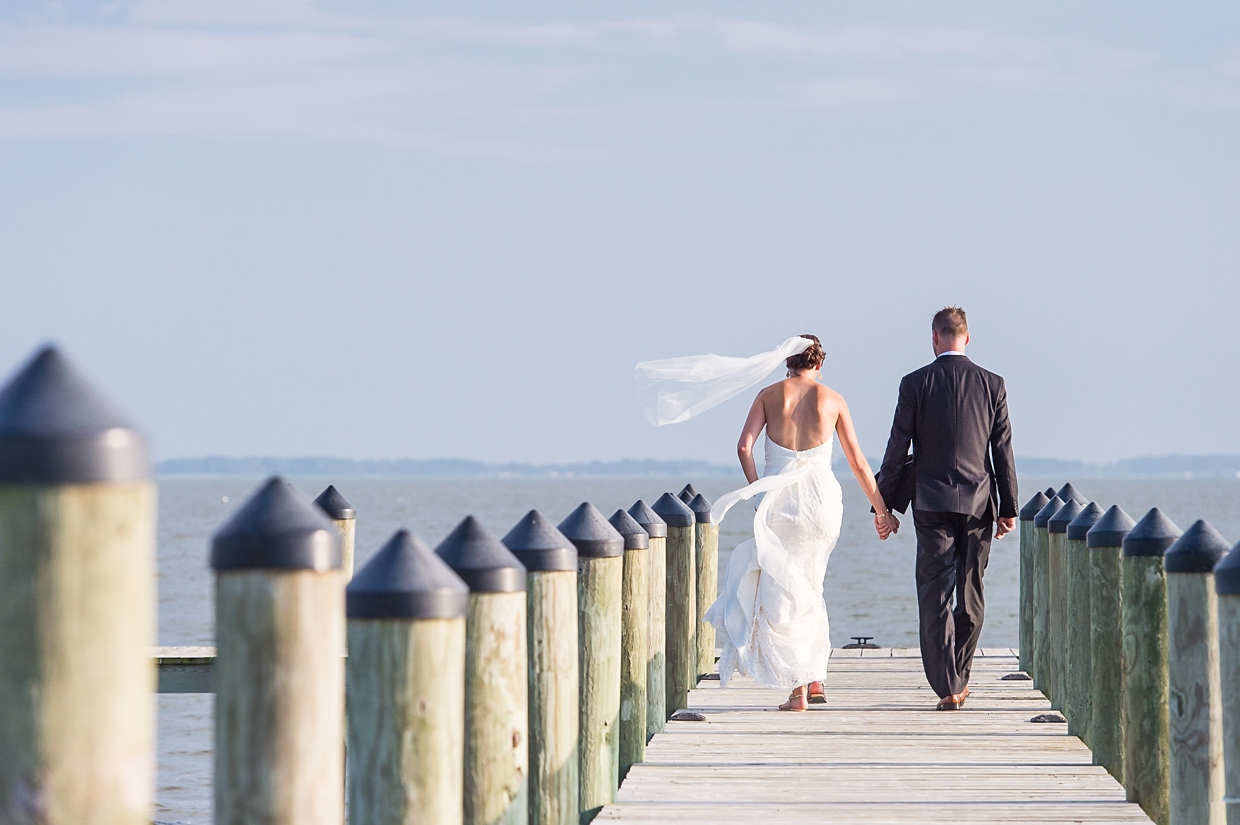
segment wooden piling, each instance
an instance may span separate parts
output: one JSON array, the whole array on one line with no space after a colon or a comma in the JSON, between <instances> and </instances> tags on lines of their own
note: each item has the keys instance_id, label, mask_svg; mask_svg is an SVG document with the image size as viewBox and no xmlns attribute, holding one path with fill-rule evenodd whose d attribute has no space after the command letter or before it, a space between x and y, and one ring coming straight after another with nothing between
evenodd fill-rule
<instances>
[{"instance_id":1,"label":"wooden piling","mask_svg":"<svg viewBox=\"0 0 1240 825\"><path fill-rule=\"evenodd\" d=\"M650 564L648 577L649 607L647 677L647 741L656 734L664 730L667 717L666 654L666 547L667 525L645 502L640 499L627 511L649 536L648 556Z\"/></svg>"},{"instance_id":2,"label":"wooden piling","mask_svg":"<svg viewBox=\"0 0 1240 825\"><path fill-rule=\"evenodd\" d=\"M557 527L576 546L578 557L578 616L580 687L580 807L582 819L589 822L603 806L614 802L619 776L620 669L622 637L623 538L591 504L583 503Z\"/></svg>"},{"instance_id":3,"label":"wooden piling","mask_svg":"<svg viewBox=\"0 0 1240 825\"><path fill-rule=\"evenodd\" d=\"M1094 764L1101 765L1118 781L1123 782L1123 679L1122 656L1123 635L1122 618L1122 570L1121 557L1123 540L1136 523L1119 506L1112 506L1086 534L1090 568L1091 720L1092 751Z\"/></svg>"},{"instance_id":4,"label":"wooden piling","mask_svg":"<svg viewBox=\"0 0 1240 825\"><path fill-rule=\"evenodd\" d=\"M1033 520L1037 513L1049 502L1049 497L1039 491L1024 506L1019 512L1020 530L1019 559L1019 597L1018 622L1019 668L1032 676L1033 660L1033 626L1035 607L1033 599L1034 591L1033 580L1034 548L1035 544Z\"/></svg>"},{"instance_id":5,"label":"wooden piling","mask_svg":"<svg viewBox=\"0 0 1240 825\"><path fill-rule=\"evenodd\" d=\"M1050 517L1062 507L1064 502L1054 495L1034 517L1033 587L1034 621L1033 681L1036 688L1049 698L1051 691L1049 685L1052 674L1050 668L1049 618L1050 614L1049 581L1049 535L1047 525Z\"/></svg>"},{"instance_id":6,"label":"wooden piling","mask_svg":"<svg viewBox=\"0 0 1240 825\"><path fill-rule=\"evenodd\" d=\"M1167 599L1163 555L1181 534L1181 530L1155 507L1124 538L1122 565L1123 663L1124 679L1124 784L1128 801L1137 802L1157 825L1169 825L1169 755Z\"/></svg>"},{"instance_id":7,"label":"wooden piling","mask_svg":"<svg viewBox=\"0 0 1240 825\"><path fill-rule=\"evenodd\" d=\"M1219 656L1218 603L1213 574L1214 567L1231 548L1223 537L1205 521L1196 521L1168 550L1164 558L1167 594L1169 714L1169 822L1173 825L1224 825L1226 818L1224 800L1223 727Z\"/></svg>"},{"instance_id":8,"label":"wooden piling","mask_svg":"<svg viewBox=\"0 0 1240 825\"><path fill-rule=\"evenodd\" d=\"M344 649L344 589L340 576L340 540L336 528L321 510L281 478L272 477L213 536L211 566L216 571L215 750L215 822L221 825L245 825L258 821L275 825L339 825L343 821Z\"/></svg>"},{"instance_id":9,"label":"wooden piling","mask_svg":"<svg viewBox=\"0 0 1240 825\"><path fill-rule=\"evenodd\" d=\"M1091 725L1090 676L1091 656L1090 579L1089 552L1085 542L1088 530L1102 517L1104 510L1095 503L1089 503L1066 527L1065 558L1067 585L1067 609L1065 657L1065 714L1069 734L1078 736L1088 746L1092 738Z\"/></svg>"},{"instance_id":10,"label":"wooden piling","mask_svg":"<svg viewBox=\"0 0 1240 825\"><path fill-rule=\"evenodd\" d=\"M149 651L155 639L155 497L145 445L133 428L53 347L41 349L0 392L0 821L52 825L145 825L153 814L155 723L152 696L156 678Z\"/></svg>"},{"instance_id":11,"label":"wooden piling","mask_svg":"<svg viewBox=\"0 0 1240 825\"><path fill-rule=\"evenodd\" d=\"M469 825L525 825L528 821L528 747L526 569L512 553L473 517L468 515L434 550L469 587L465 658L464 824Z\"/></svg>"},{"instance_id":12,"label":"wooden piling","mask_svg":"<svg viewBox=\"0 0 1240 825\"><path fill-rule=\"evenodd\" d=\"M697 643L697 668L692 680L693 687L699 678L716 670L715 653L715 627L704 619L706 613L716 600L718 588L718 545L719 527L711 522L711 502L698 492L688 503L695 516L695 609L697 621L695 632Z\"/></svg>"},{"instance_id":13,"label":"wooden piling","mask_svg":"<svg viewBox=\"0 0 1240 825\"><path fill-rule=\"evenodd\" d=\"M1214 569L1214 582L1218 606L1219 655L1223 733L1223 754L1225 770L1225 800L1226 822L1230 825L1240 824L1240 544L1236 544Z\"/></svg>"},{"instance_id":14,"label":"wooden piling","mask_svg":"<svg viewBox=\"0 0 1240 825\"><path fill-rule=\"evenodd\" d=\"M469 598L467 585L420 540L401 529L363 567L345 590L349 649L347 676L350 722L348 734L351 769L348 792L351 825L401 825L424 822L458 825L463 824L466 626Z\"/></svg>"},{"instance_id":15,"label":"wooden piling","mask_svg":"<svg viewBox=\"0 0 1240 825\"><path fill-rule=\"evenodd\" d=\"M670 493L664 493L651 508L667 523L668 531L666 550L666 639L667 663L666 686L666 713L670 715L687 706L688 692L696 683L698 661L695 630L697 623L696 598L695 515L689 507Z\"/></svg>"},{"instance_id":16,"label":"wooden piling","mask_svg":"<svg viewBox=\"0 0 1240 825\"><path fill-rule=\"evenodd\" d=\"M577 585L577 551L573 544L536 510L531 510L502 540L526 568L529 730L529 820L532 825L575 825L579 817L579 667Z\"/></svg>"},{"instance_id":17,"label":"wooden piling","mask_svg":"<svg viewBox=\"0 0 1240 825\"><path fill-rule=\"evenodd\" d=\"M341 573L343 581L347 584L353 578L356 534L356 511L333 485L329 485L315 500L315 504L319 506L333 522L339 532L341 540Z\"/></svg>"},{"instance_id":18,"label":"wooden piling","mask_svg":"<svg viewBox=\"0 0 1240 825\"><path fill-rule=\"evenodd\" d=\"M1083 505L1073 500L1068 500L1048 521L1048 591L1050 602L1048 624L1052 676L1051 695L1052 706L1066 713L1067 706L1066 689L1068 679L1066 662L1068 613L1066 537L1067 525L1083 511Z\"/></svg>"},{"instance_id":19,"label":"wooden piling","mask_svg":"<svg viewBox=\"0 0 1240 825\"><path fill-rule=\"evenodd\" d=\"M622 782L631 765L644 761L647 729L646 719L647 661L648 652L647 631L649 620L649 599L647 578L649 573L649 535L624 509L615 512L609 521L624 538L624 556L622 598L622 631L619 777Z\"/></svg>"}]
</instances>

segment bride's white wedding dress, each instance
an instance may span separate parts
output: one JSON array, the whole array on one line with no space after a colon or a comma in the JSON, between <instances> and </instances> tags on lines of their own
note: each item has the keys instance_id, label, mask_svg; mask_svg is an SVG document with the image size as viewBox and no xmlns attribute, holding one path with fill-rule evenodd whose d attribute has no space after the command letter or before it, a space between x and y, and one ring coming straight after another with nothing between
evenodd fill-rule
<instances>
[{"instance_id":1,"label":"bride's white wedding dress","mask_svg":"<svg viewBox=\"0 0 1240 825\"><path fill-rule=\"evenodd\" d=\"M831 651L828 614L822 594L827 561L839 537L843 512L841 488L831 469L832 439L810 450L792 451L765 437L766 462L763 477L751 485L719 498L712 511L712 521L718 522L735 503L763 494L754 519L754 538L736 546L729 561L725 585L705 617L720 633L722 653L719 664L720 683L726 687L734 671L751 676L761 684L788 689L825 678Z\"/></svg>"}]
</instances>

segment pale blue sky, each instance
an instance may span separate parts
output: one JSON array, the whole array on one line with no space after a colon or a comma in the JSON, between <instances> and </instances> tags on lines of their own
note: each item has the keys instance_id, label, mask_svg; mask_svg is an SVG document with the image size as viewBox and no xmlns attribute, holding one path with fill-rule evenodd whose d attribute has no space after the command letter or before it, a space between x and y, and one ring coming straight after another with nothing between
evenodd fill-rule
<instances>
[{"instance_id":1,"label":"pale blue sky","mask_svg":"<svg viewBox=\"0 0 1240 825\"><path fill-rule=\"evenodd\" d=\"M882 450L900 376L929 359L928 319L940 305L958 301L970 311L976 360L1008 377L1018 454L1099 460L1172 452L1240 452L1240 285L1240 7L1232 3L503 3L340 3L165 0L45 3L10 1L0 12L0 366L11 371L41 340L57 339L149 432L158 456L265 454L549 461L653 457L730 460L747 401L738 399L687 424L653 430L637 408L630 372L635 361L710 351L747 356L803 331L820 334L829 352L825 378L848 396L867 452Z\"/></svg>"}]
</instances>

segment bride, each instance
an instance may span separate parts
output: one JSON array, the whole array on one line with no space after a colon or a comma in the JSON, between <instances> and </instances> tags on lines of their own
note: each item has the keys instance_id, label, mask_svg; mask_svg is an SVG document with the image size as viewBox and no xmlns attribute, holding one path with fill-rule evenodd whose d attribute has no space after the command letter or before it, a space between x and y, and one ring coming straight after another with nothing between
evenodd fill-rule
<instances>
[{"instance_id":1,"label":"bride","mask_svg":"<svg viewBox=\"0 0 1240 825\"><path fill-rule=\"evenodd\" d=\"M750 485L721 497L712 508L712 521L718 523L735 503L762 495L754 519L754 537L734 549L720 596L704 617L720 631L722 653L718 666L724 688L735 670L771 687L793 688L780 710L805 711L811 702L826 702L821 683L826 675L831 648L823 587L828 559L840 533L843 510L839 484L831 469L832 435L836 434L856 479L875 510L875 529L882 540L898 530L899 522L886 507L868 463L860 449L844 397L819 381L824 354L817 336L805 335L788 340L777 350L747 359L700 356L639 364L637 375L648 417L656 424L682 421L759 381L785 357L788 378L760 391L749 412L738 445L739 462ZM765 428L765 464L763 478L758 477L752 449Z\"/></svg>"}]
</instances>

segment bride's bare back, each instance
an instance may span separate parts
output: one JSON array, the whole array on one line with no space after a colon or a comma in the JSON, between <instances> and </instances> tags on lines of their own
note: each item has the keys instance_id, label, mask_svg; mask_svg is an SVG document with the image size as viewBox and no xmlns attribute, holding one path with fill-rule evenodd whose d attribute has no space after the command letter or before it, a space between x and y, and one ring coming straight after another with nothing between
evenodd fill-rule
<instances>
[{"instance_id":1,"label":"bride's bare back","mask_svg":"<svg viewBox=\"0 0 1240 825\"><path fill-rule=\"evenodd\" d=\"M794 451L803 451L819 446L829 440L836 425L843 399L838 393L819 383L798 376L780 382L761 391L755 403L762 405L768 436L778 445Z\"/></svg>"},{"instance_id":2,"label":"bride's bare back","mask_svg":"<svg viewBox=\"0 0 1240 825\"><path fill-rule=\"evenodd\" d=\"M759 478L752 450L764 427L772 441L783 448L799 452L813 449L829 441L833 432L838 436L840 447L861 487L878 515L875 526L884 540L900 523L886 508L870 467L860 447L846 402L840 394L818 381L822 356L819 348L813 362L802 369L794 369L790 359L790 377L760 391L751 408L738 444L738 454L744 474L751 484Z\"/></svg>"}]
</instances>

